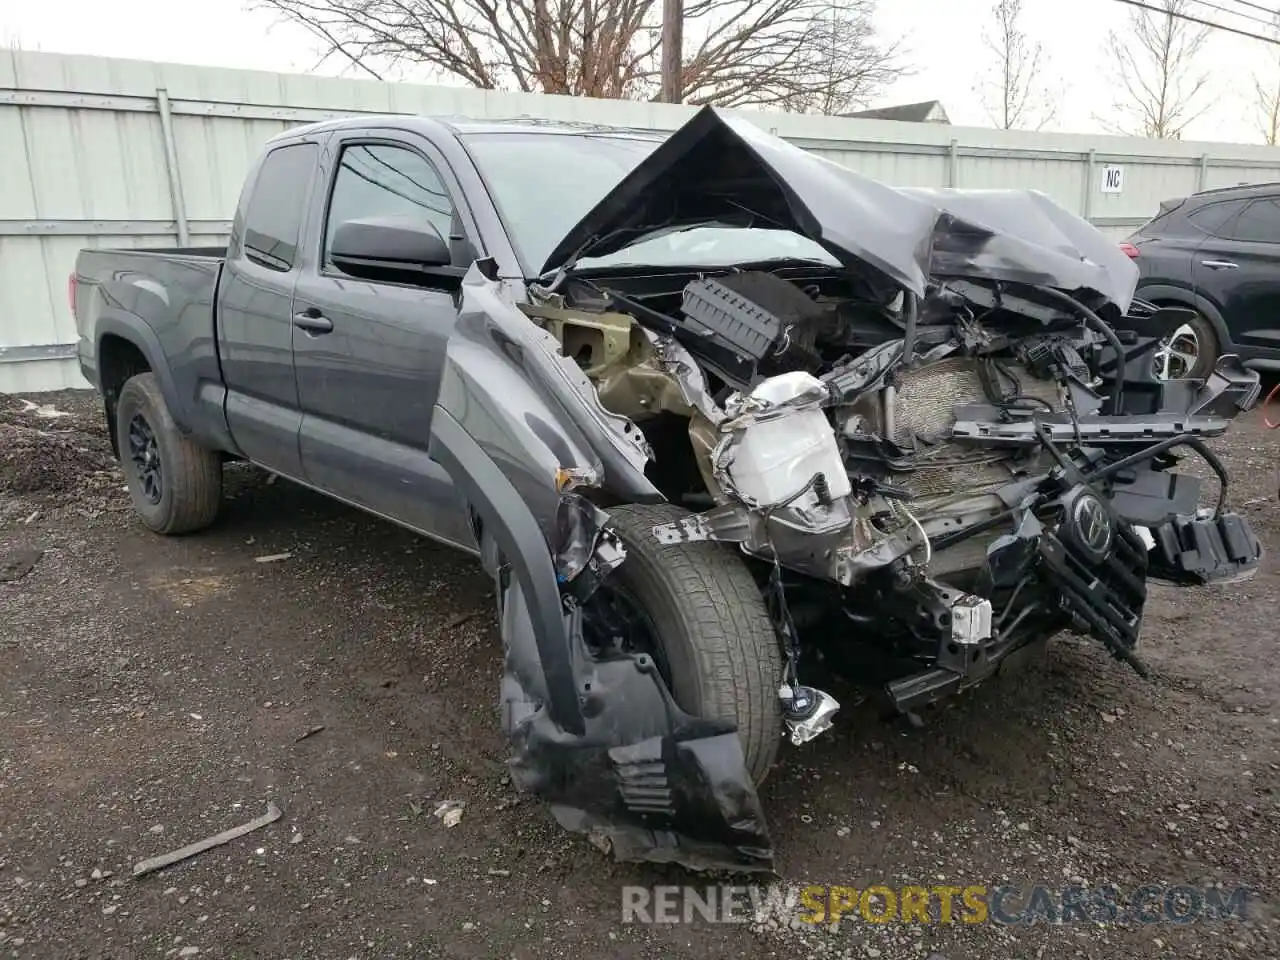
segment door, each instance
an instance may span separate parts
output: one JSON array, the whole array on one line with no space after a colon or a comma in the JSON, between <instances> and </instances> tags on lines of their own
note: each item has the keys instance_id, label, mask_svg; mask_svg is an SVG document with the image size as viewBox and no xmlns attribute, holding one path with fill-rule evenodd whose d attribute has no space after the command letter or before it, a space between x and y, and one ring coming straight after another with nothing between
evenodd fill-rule
<instances>
[{"instance_id":1,"label":"door","mask_svg":"<svg viewBox=\"0 0 1280 960\"><path fill-rule=\"evenodd\" d=\"M1235 216L1206 238L1196 252L1194 266L1196 290L1219 308L1232 340L1236 345L1280 347L1280 197L1263 197L1252 200Z\"/></svg>"},{"instance_id":2,"label":"door","mask_svg":"<svg viewBox=\"0 0 1280 960\"><path fill-rule=\"evenodd\" d=\"M1239 214L1247 201L1231 199L1203 204L1188 212L1189 201L1168 201L1162 205L1161 213L1146 225L1132 238L1140 252L1137 262L1141 272L1138 296L1143 296L1142 286L1154 285L1192 291L1195 283L1194 266L1197 250Z\"/></svg>"},{"instance_id":3,"label":"door","mask_svg":"<svg viewBox=\"0 0 1280 960\"><path fill-rule=\"evenodd\" d=\"M299 270L299 238L319 151L317 142L300 142L271 149L247 181L219 285L217 305L217 335L223 379L227 389L226 416L231 435L242 452L253 461L294 478L303 475L298 440L301 418L293 360L292 300Z\"/></svg>"},{"instance_id":4,"label":"door","mask_svg":"<svg viewBox=\"0 0 1280 960\"><path fill-rule=\"evenodd\" d=\"M303 269L295 289L293 343L302 420L300 450L307 482L427 534L464 546L472 543L470 530L446 471L428 456L431 411L437 396L447 341L455 325L461 273L474 259L455 200L459 191L446 173L448 167L424 142L388 140L384 131L374 140L356 131L334 142L324 165L329 175L328 202L317 209ZM376 216L411 216L433 226L457 253L456 275L427 278L412 283L380 282L345 275L328 257L334 229L345 220Z\"/></svg>"}]
</instances>

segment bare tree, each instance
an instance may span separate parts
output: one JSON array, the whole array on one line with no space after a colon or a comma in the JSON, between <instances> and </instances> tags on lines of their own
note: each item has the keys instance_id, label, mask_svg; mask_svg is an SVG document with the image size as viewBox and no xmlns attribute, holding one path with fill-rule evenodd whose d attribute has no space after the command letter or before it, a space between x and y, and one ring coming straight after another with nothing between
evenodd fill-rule
<instances>
[{"instance_id":1,"label":"bare tree","mask_svg":"<svg viewBox=\"0 0 1280 960\"><path fill-rule=\"evenodd\" d=\"M1253 78L1256 98L1255 109L1260 131L1266 144L1274 146L1280 143L1280 71L1273 71L1273 76L1266 82L1255 74Z\"/></svg>"},{"instance_id":2,"label":"bare tree","mask_svg":"<svg viewBox=\"0 0 1280 960\"><path fill-rule=\"evenodd\" d=\"M1041 43L1031 40L1021 28L1022 0L997 0L991 11L994 22L992 28L983 32L984 44L996 60L978 90L989 119L1000 129L1040 129L1057 117L1053 95L1043 77L1046 60Z\"/></svg>"},{"instance_id":3,"label":"bare tree","mask_svg":"<svg viewBox=\"0 0 1280 960\"><path fill-rule=\"evenodd\" d=\"M1149 0L1159 11L1136 9L1129 13L1129 31L1124 36L1113 31L1108 34L1107 48L1117 70L1121 94L1114 106L1124 119L1106 123L1114 131L1155 138L1179 139L1188 124L1205 112L1210 104L1203 96L1209 75L1198 68L1195 62L1208 37L1210 28L1181 18L1195 13L1190 0Z\"/></svg>"},{"instance_id":4,"label":"bare tree","mask_svg":"<svg viewBox=\"0 0 1280 960\"><path fill-rule=\"evenodd\" d=\"M1262 74L1254 73L1253 80L1255 97L1254 106L1256 119L1265 143L1273 146L1280 143L1280 46L1272 46L1269 51L1270 59L1266 71ZM1270 31L1271 38L1280 43L1280 13L1277 13Z\"/></svg>"},{"instance_id":5,"label":"bare tree","mask_svg":"<svg viewBox=\"0 0 1280 960\"><path fill-rule=\"evenodd\" d=\"M873 20L875 2L850 3L830 0L827 14L816 16L808 27L810 39L805 40L808 63L802 70L793 74L792 93L777 100L777 105L787 111L835 115L866 104L873 94L911 71L901 60L901 42L877 40Z\"/></svg>"},{"instance_id":6,"label":"bare tree","mask_svg":"<svg viewBox=\"0 0 1280 960\"><path fill-rule=\"evenodd\" d=\"M476 87L611 98L650 99L660 95L661 0L251 0L256 6L274 10L307 28L324 43L326 57L338 56L368 75L381 79L389 68L398 68L463 82ZM728 106L759 105L794 111L837 109L864 102L902 72L896 47L878 43L872 21L876 0L685 0L681 84L685 102Z\"/></svg>"}]
</instances>

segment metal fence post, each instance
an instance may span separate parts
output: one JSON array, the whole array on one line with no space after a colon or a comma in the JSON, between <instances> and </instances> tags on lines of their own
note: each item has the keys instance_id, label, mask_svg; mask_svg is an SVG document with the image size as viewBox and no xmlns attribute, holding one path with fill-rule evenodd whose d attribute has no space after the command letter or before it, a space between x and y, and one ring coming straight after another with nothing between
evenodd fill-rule
<instances>
[{"instance_id":1,"label":"metal fence post","mask_svg":"<svg viewBox=\"0 0 1280 960\"><path fill-rule=\"evenodd\" d=\"M1209 154L1202 154L1199 159L1199 165L1197 177L1197 191L1204 191L1207 187L1209 159Z\"/></svg>"},{"instance_id":2,"label":"metal fence post","mask_svg":"<svg viewBox=\"0 0 1280 960\"><path fill-rule=\"evenodd\" d=\"M169 188L179 244L182 248L190 246L190 234L173 126L171 106L166 88L157 88L156 99L161 126Z\"/></svg>"},{"instance_id":3,"label":"metal fence post","mask_svg":"<svg viewBox=\"0 0 1280 960\"><path fill-rule=\"evenodd\" d=\"M949 141L947 159L947 186L954 188L959 186L959 165L958 140L953 138Z\"/></svg>"},{"instance_id":4,"label":"metal fence post","mask_svg":"<svg viewBox=\"0 0 1280 960\"><path fill-rule=\"evenodd\" d=\"M1084 157L1085 168L1081 201L1081 215L1083 219L1090 220L1092 213L1092 201L1094 189L1094 181L1096 170L1096 149L1091 148Z\"/></svg>"}]
</instances>

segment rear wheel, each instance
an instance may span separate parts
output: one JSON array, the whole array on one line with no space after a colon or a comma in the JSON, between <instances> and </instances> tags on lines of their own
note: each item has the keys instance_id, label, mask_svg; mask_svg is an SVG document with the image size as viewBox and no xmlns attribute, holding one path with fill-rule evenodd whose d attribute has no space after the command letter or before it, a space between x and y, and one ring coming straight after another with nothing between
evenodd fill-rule
<instances>
[{"instance_id":1,"label":"rear wheel","mask_svg":"<svg viewBox=\"0 0 1280 960\"><path fill-rule=\"evenodd\" d=\"M653 537L652 528L689 514L671 505L626 505L610 510L611 526L627 548L627 557L593 596L586 612L610 625L610 633L623 636L624 644L653 656L678 705L691 715L736 722L749 773L759 784L775 761L781 734L781 717L777 691L783 671L780 648L760 590L743 560L722 545L710 542L662 545Z\"/></svg>"},{"instance_id":2,"label":"rear wheel","mask_svg":"<svg viewBox=\"0 0 1280 960\"><path fill-rule=\"evenodd\" d=\"M121 389L116 406L117 446L133 506L145 525L159 534L180 534L202 529L212 523L220 506L222 487L222 463L218 454L200 445L182 433L172 419L154 374L149 372L132 376Z\"/></svg>"},{"instance_id":3,"label":"rear wheel","mask_svg":"<svg viewBox=\"0 0 1280 960\"><path fill-rule=\"evenodd\" d=\"M1214 328L1207 318L1195 312L1189 319L1161 341L1153 356L1153 372L1157 379L1164 380L1189 378L1204 379L1211 374L1218 360L1220 348Z\"/></svg>"}]
</instances>

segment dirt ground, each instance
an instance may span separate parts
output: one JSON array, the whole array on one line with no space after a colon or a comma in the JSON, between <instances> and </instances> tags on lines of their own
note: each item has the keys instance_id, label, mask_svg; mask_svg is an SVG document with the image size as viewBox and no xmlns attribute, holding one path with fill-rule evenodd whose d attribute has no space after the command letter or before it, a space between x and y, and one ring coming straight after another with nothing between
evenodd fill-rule
<instances>
[{"instance_id":1,"label":"dirt ground","mask_svg":"<svg viewBox=\"0 0 1280 960\"><path fill-rule=\"evenodd\" d=\"M89 393L0 399L0 559L43 550L29 575L0 585L0 955L19 957L594 957L1103 958L1280 956L1275 894L1280 880L1280 574L1279 433L1269 435L1252 412L1216 447L1235 475L1231 504L1253 519L1272 555L1249 583L1180 591L1156 588L1143 639L1154 677L1145 681L1082 639L1056 641L1043 660L929 712L922 730L884 721L869 705L842 710L832 733L801 749L789 749L763 792L783 880L796 883L1049 884L1244 884L1260 892L1250 920L1151 925L841 924L839 929L721 924L636 925L621 922L621 886L710 882L677 869L615 864L584 839L561 831L541 804L515 793L506 774L496 704L501 662L490 585L471 560L245 467L229 468L226 512L211 531L183 538L156 538L134 521ZM137 881L131 864L257 817L271 800L284 811L276 824ZM449 828L431 814L441 800L465 801L462 822Z\"/></svg>"}]
</instances>

